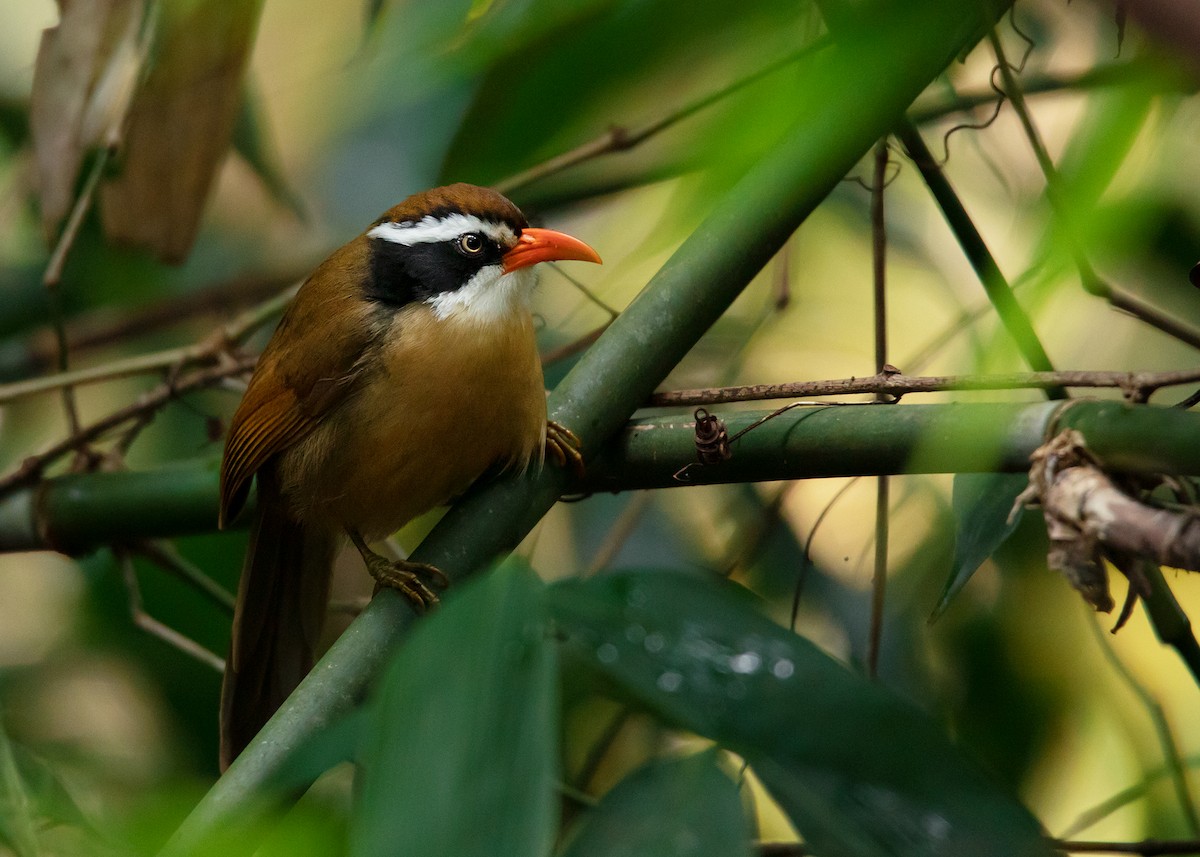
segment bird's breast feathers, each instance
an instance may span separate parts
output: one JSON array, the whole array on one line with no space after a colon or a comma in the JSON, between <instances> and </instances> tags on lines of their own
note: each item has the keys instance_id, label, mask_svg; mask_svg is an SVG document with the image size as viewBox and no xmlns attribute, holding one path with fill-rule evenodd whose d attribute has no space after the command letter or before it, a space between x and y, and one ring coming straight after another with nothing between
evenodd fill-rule
<instances>
[{"instance_id":1,"label":"bird's breast feathers","mask_svg":"<svg viewBox=\"0 0 1200 857\"><path fill-rule=\"evenodd\" d=\"M531 318L525 309L504 312L498 321L483 325L468 311L441 312L424 301L398 311L382 340L374 367L316 431L285 453L283 489L298 514L324 524L356 526L368 538L384 536L418 515L459 495L484 471L496 464L523 467L542 454L546 415L544 385Z\"/></svg>"}]
</instances>

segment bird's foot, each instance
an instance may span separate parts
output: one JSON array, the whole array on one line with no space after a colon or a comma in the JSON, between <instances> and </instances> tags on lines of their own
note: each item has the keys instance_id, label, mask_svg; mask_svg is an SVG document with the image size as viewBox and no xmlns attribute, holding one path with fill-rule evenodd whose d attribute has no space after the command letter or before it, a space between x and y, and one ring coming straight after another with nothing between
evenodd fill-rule
<instances>
[{"instance_id":1,"label":"bird's foot","mask_svg":"<svg viewBox=\"0 0 1200 857\"><path fill-rule=\"evenodd\" d=\"M443 572L433 565L400 559L394 560L385 557L370 549L361 535L351 530L349 536L362 557L369 572L376 582L376 593L381 588L395 589L407 598L416 610L422 613L438 603L439 599L433 588L444 589L449 585L449 580Z\"/></svg>"},{"instance_id":2,"label":"bird's foot","mask_svg":"<svg viewBox=\"0 0 1200 857\"><path fill-rule=\"evenodd\" d=\"M444 573L434 565L403 560L390 560L377 554L373 554L366 562L369 573L376 581L376 592L380 588L388 588L395 589L407 598L418 612L423 613L438 603L440 599L434 589L444 589L450 584Z\"/></svg>"},{"instance_id":3,"label":"bird's foot","mask_svg":"<svg viewBox=\"0 0 1200 857\"><path fill-rule=\"evenodd\" d=\"M582 452L583 446L581 440L569 429L554 421L548 421L547 425L545 445L546 451L560 467L570 468L577 478L582 478L585 473L585 466Z\"/></svg>"}]
</instances>

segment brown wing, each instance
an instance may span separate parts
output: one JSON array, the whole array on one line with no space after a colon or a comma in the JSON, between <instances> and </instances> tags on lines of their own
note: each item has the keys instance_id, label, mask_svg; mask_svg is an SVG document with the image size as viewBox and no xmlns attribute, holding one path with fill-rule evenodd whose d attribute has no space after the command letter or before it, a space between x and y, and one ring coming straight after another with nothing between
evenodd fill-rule
<instances>
[{"instance_id":1,"label":"brown wing","mask_svg":"<svg viewBox=\"0 0 1200 857\"><path fill-rule=\"evenodd\" d=\"M330 256L300 289L262 355L229 429L221 471L219 524L222 528L237 515L247 498L252 477L265 463L309 434L352 387L361 365L360 359L378 335L379 326L372 318L374 309L362 296L362 282L367 273L367 239L362 235Z\"/></svg>"}]
</instances>

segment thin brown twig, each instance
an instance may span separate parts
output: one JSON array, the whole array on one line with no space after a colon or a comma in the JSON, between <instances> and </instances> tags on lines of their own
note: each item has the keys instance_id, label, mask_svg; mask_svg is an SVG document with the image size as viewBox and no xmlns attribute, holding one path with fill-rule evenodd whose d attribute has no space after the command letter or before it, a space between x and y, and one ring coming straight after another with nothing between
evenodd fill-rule
<instances>
[{"instance_id":1,"label":"thin brown twig","mask_svg":"<svg viewBox=\"0 0 1200 857\"><path fill-rule=\"evenodd\" d=\"M153 412L168 402L188 392L215 384L227 378L250 371L255 365L257 356L243 356L225 363L197 370L172 382L167 382L142 395L135 402L83 427L77 432L39 453L29 456L14 470L0 478L0 496L16 488L36 481L50 464L70 452L92 443L126 422L140 418L144 413Z\"/></svg>"},{"instance_id":2,"label":"thin brown twig","mask_svg":"<svg viewBox=\"0 0 1200 857\"><path fill-rule=\"evenodd\" d=\"M1132 81L1143 82L1162 82L1164 91L1184 90L1185 77L1144 59L1136 59L1095 66L1074 74L1043 74L1035 76L1024 82L1022 89L1026 96L1050 94L1067 90L1089 90L1109 86L1126 84ZM953 113L970 111L982 106L991 105L1005 97L990 88L959 92L950 97L932 97L920 99L907 113L914 122L924 123L940 119Z\"/></svg>"},{"instance_id":3,"label":"thin brown twig","mask_svg":"<svg viewBox=\"0 0 1200 857\"><path fill-rule=\"evenodd\" d=\"M704 95L657 119L631 129L613 125L607 132L570 150L500 181L492 186L498 191L506 194L605 154L628 150L740 90L832 44L832 40L827 36L823 36L717 91Z\"/></svg>"},{"instance_id":4,"label":"thin brown twig","mask_svg":"<svg viewBox=\"0 0 1200 857\"><path fill-rule=\"evenodd\" d=\"M185 654L212 668L220 674L224 672L225 661L195 641L148 614L145 610L140 587L131 555L126 549L117 549L115 554L122 571L123 578L126 588L130 613L135 626Z\"/></svg>"},{"instance_id":5,"label":"thin brown twig","mask_svg":"<svg viewBox=\"0 0 1200 857\"><path fill-rule=\"evenodd\" d=\"M1047 196L1055 213L1066 227L1065 231L1085 289L1091 293L1107 296L1107 286L1099 279L1078 243L1071 213L1062 193L1061 177L1048 152L1025 101L1023 91L1016 77L1015 68L1008 60L997 30L993 28L988 31L988 39L997 60L997 68L1004 82L1004 90L1023 128L1027 140L1042 171L1046 184Z\"/></svg>"},{"instance_id":6,"label":"thin brown twig","mask_svg":"<svg viewBox=\"0 0 1200 857\"><path fill-rule=\"evenodd\" d=\"M886 137L876 144L871 199L872 252L874 323L874 346L877 375L883 375L887 370L888 359L887 350L886 256L887 240L884 205L889 154ZM866 666L869 678L877 677L885 610L889 524L889 480L887 474L876 478L877 490L875 518L874 560ZM876 393L877 400L886 401L888 396Z\"/></svg>"},{"instance_id":7,"label":"thin brown twig","mask_svg":"<svg viewBox=\"0 0 1200 857\"><path fill-rule=\"evenodd\" d=\"M232 615L235 604L234 596L227 590L180 554L173 544L167 541L148 540L128 546L131 551L140 555L204 595L222 610Z\"/></svg>"},{"instance_id":8,"label":"thin brown twig","mask_svg":"<svg viewBox=\"0 0 1200 857\"><path fill-rule=\"evenodd\" d=\"M845 496L860 477L853 477L843 484L822 509L805 539L802 557L802 562L793 591L793 596L790 615L789 627L793 632L797 632L797 624L803 592L809 570L812 566L811 549L818 531L822 524L838 502Z\"/></svg>"},{"instance_id":9,"label":"thin brown twig","mask_svg":"<svg viewBox=\"0 0 1200 857\"><path fill-rule=\"evenodd\" d=\"M300 286L294 286L247 310L231 321L217 328L202 340L186 345L114 361L94 367L0 385L0 405L25 397L57 389L169 370L175 371L192 365L218 362L233 348L260 327L282 312Z\"/></svg>"},{"instance_id":10,"label":"thin brown twig","mask_svg":"<svg viewBox=\"0 0 1200 857\"><path fill-rule=\"evenodd\" d=\"M101 466L114 469L123 468L130 449L141 433L153 421L156 411L145 411L132 420L109 449L103 457L104 461Z\"/></svg>"},{"instance_id":11,"label":"thin brown twig","mask_svg":"<svg viewBox=\"0 0 1200 857\"><path fill-rule=\"evenodd\" d=\"M610 322L618 317L619 311L609 305L585 284L556 263L551 262L550 267L557 273L573 285L588 300L610 316Z\"/></svg>"},{"instance_id":12,"label":"thin brown twig","mask_svg":"<svg viewBox=\"0 0 1200 857\"><path fill-rule=\"evenodd\" d=\"M61 281L66 259L74 245L86 214L91 207L95 192L111 151L105 147L97 155L52 253L43 276L43 284L47 291L50 307L51 321L57 344L57 366L60 372L65 373L69 370L69 352L61 290ZM64 385L60 388L69 431L73 434L79 431L80 421L73 389L70 385Z\"/></svg>"},{"instance_id":13,"label":"thin brown twig","mask_svg":"<svg viewBox=\"0 0 1200 857\"><path fill-rule=\"evenodd\" d=\"M1140 402L1161 388L1200 382L1200 368L1162 372L1060 371L983 375L911 376L891 373L866 377L668 391L654 393L646 403L646 407L678 407L784 398L865 394L886 394L894 397L912 393L921 393L1029 389L1041 389L1058 386L1085 388L1116 388Z\"/></svg>"},{"instance_id":14,"label":"thin brown twig","mask_svg":"<svg viewBox=\"0 0 1200 857\"><path fill-rule=\"evenodd\" d=\"M875 146L873 180L871 194L872 260L874 307L874 349L877 374L882 374L888 361L887 346L886 263L887 239L884 202L887 172L890 156L886 137Z\"/></svg>"},{"instance_id":15,"label":"thin brown twig","mask_svg":"<svg viewBox=\"0 0 1200 857\"><path fill-rule=\"evenodd\" d=\"M886 603L887 565L889 543L890 480L887 475L876 476L875 535L869 634L866 660L867 676L873 679L877 679Z\"/></svg>"},{"instance_id":16,"label":"thin brown twig","mask_svg":"<svg viewBox=\"0 0 1200 857\"><path fill-rule=\"evenodd\" d=\"M281 275L260 274L237 276L200 289L169 297L143 306L95 309L67 323L67 341L72 354L123 342L131 337L153 333L161 329L174 327L199 318L218 315L227 316L231 310L246 308L275 296L305 275L302 271ZM39 331L25 338L21 345L24 352L22 366L30 367L28 374L44 371L55 362L56 346L52 331Z\"/></svg>"}]
</instances>

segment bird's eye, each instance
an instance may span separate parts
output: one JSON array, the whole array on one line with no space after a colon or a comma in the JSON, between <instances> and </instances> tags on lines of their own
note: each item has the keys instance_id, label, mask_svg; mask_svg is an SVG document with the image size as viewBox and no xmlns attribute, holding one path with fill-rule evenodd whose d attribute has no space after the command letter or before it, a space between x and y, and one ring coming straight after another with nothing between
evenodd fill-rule
<instances>
[{"instance_id":1,"label":"bird's eye","mask_svg":"<svg viewBox=\"0 0 1200 857\"><path fill-rule=\"evenodd\" d=\"M483 252L485 244L483 238L477 233L467 233L458 237L457 242L457 248L464 254L470 256L477 256Z\"/></svg>"}]
</instances>

